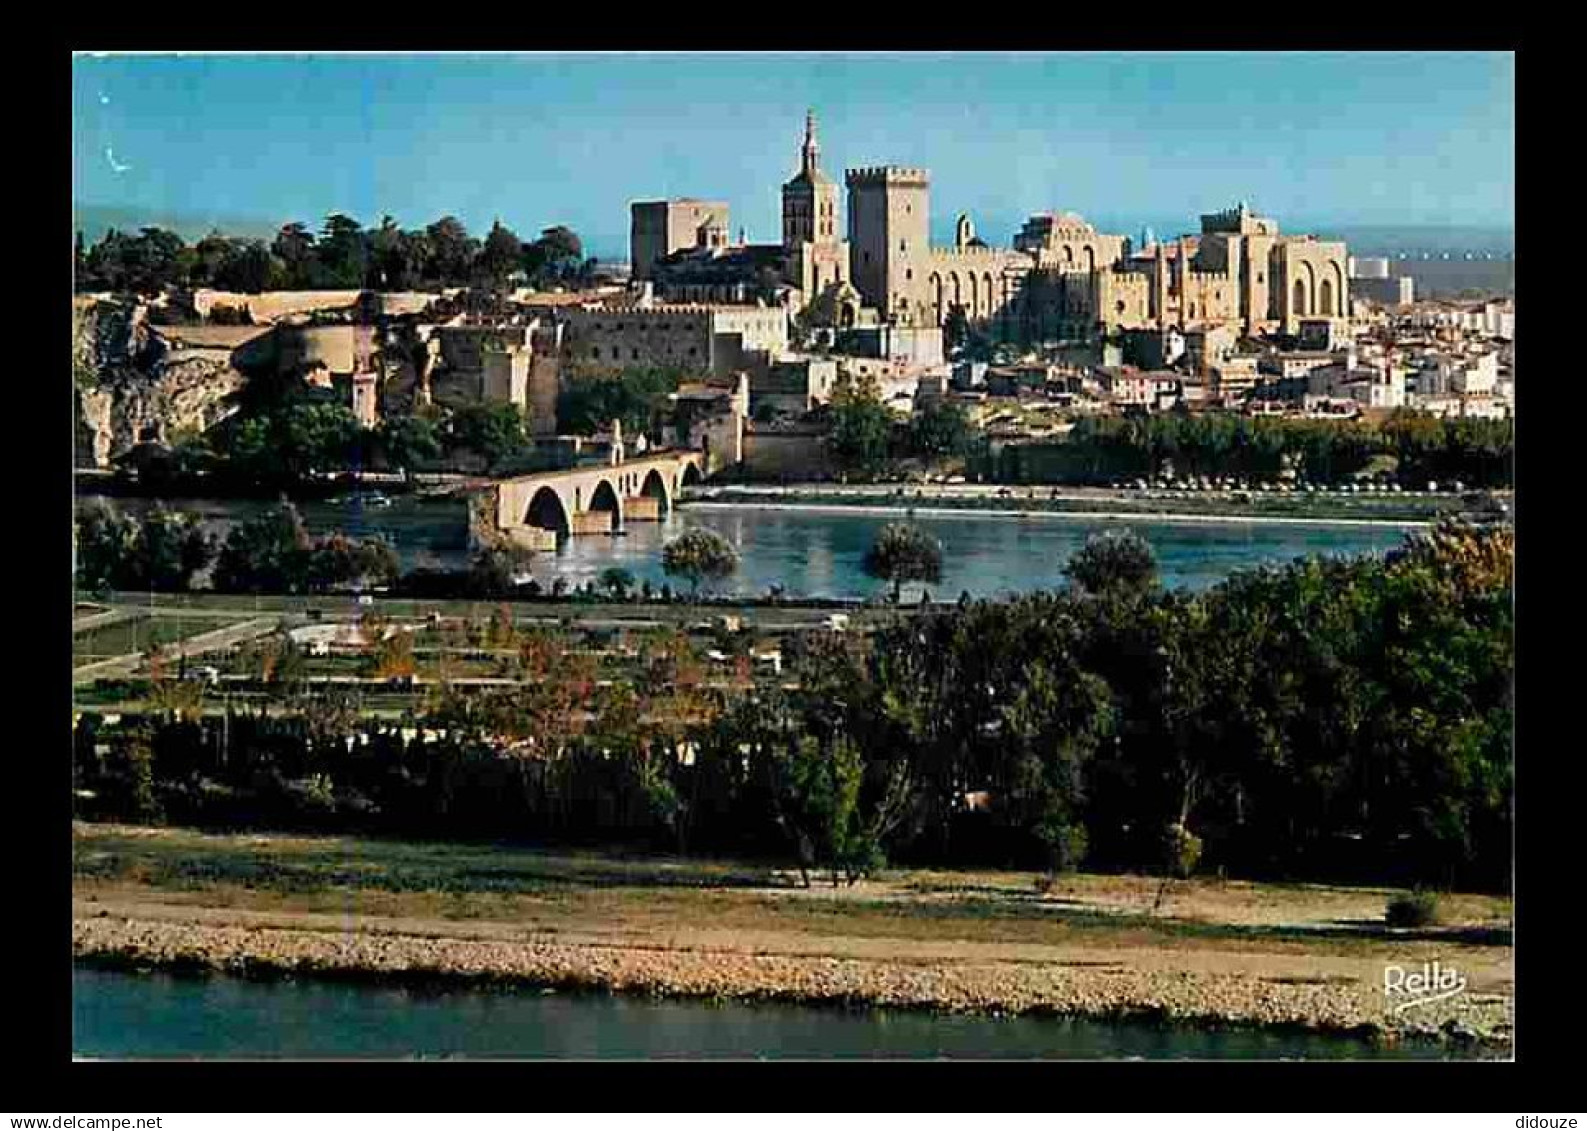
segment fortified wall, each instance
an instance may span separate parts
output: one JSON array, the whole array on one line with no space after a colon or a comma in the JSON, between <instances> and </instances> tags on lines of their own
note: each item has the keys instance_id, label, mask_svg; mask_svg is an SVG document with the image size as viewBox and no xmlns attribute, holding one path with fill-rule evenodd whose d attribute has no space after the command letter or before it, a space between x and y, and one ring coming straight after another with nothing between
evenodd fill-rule
<instances>
[{"instance_id":1,"label":"fortified wall","mask_svg":"<svg viewBox=\"0 0 1587 1131\"><path fill-rule=\"evenodd\" d=\"M359 290L271 291L259 293L234 292L203 288L193 292L192 305L201 318L210 318L216 307L246 310L255 323L270 323L294 315L330 310L342 310L356 305L362 295L372 293ZM440 296L424 292L376 292L380 313L390 316L421 313Z\"/></svg>"}]
</instances>

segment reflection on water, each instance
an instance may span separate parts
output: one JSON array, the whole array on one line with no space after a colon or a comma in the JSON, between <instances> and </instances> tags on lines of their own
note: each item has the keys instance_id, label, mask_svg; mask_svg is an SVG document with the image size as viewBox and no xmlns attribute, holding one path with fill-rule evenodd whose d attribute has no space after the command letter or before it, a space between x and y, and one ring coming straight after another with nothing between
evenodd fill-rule
<instances>
[{"instance_id":1,"label":"reflection on water","mask_svg":"<svg viewBox=\"0 0 1587 1131\"><path fill-rule=\"evenodd\" d=\"M886 1058L897 1059L1287 1059L1434 1058L1448 1054L1433 1046L1409 1044L1390 1049L1347 1038L1250 1030L1210 1031L1140 1024L1028 1018L1002 1018L655 1000L593 994L552 994L533 989L423 993L400 988L307 981L254 982L222 977L192 978L73 969L73 1054L98 1058L397 1058L426 1057L633 1059L645 1058L786 1059Z\"/></svg>"},{"instance_id":2,"label":"reflection on water","mask_svg":"<svg viewBox=\"0 0 1587 1131\"><path fill-rule=\"evenodd\" d=\"M1381 553L1400 544L1406 530L1392 525L1357 526L1105 520L1086 516L996 517L967 513L916 515L912 519L942 542L945 553L943 580L931 590L937 599L956 597L963 590L980 597L1060 585L1062 565L1094 532L1129 528L1145 536L1156 549L1165 584L1201 590L1235 570L1315 554ZM718 588L723 592L757 597L779 583L789 596L848 597L873 595L886 587L862 574L861 560L881 527L904 514L791 510L748 504L734 507L683 508L664 523L630 523L626 537L587 536L570 539L557 553L542 555L532 570L544 586L559 576L575 586L596 579L604 568L620 566L656 587L674 583L660 568L661 545L690 524L717 530L738 546L742 558L738 575ZM407 496L386 507L306 502L300 509L313 533L342 530L355 536L383 535L393 540L407 568L459 568L467 562L466 513L462 503L425 502ZM167 505L196 513L217 530L267 507L265 502L173 499ZM129 511L149 505L139 500L122 500Z\"/></svg>"}]
</instances>

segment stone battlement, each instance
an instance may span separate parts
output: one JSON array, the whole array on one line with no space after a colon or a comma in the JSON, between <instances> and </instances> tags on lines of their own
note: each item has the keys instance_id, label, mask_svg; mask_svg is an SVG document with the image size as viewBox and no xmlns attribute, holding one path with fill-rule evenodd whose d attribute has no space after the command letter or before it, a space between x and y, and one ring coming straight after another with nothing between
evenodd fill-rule
<instances>
[{"instance_id":1,"label":"stone battlement","mask_svg":"<svg viewBox=\"0 0 1587 1131\"><path fill-rule=\"evenodd\" d=\"M698 320L699 316L713 314L717 308L706 304L670 304L643 308L635 307L599 307L582 309L576 312L568 311L569 320L590 321L597 319L627 319L637 322L656 322Z\"/></svg>"},{"instance_id":2,"label":"stone battlement","mask_svg":"<svg viewBox=\"0 0 1587 1131\"><path fill-rule=\"evenodd\" d=\"M845 171L845 181L848 186L862 185L915 184L926 185L929 180L928 172L924 169L918 168L886 166L851 169Z\"/></svg>"},{"instance_id":3,"label":"stone battlement","mask_svg":"<svg viewBox=\"0 0 1587 1131\"><path fill-rule=\"evenodd\" d=\"M1027 256L1027 253L1011 251L1009 249L986 246L943 247L931 247L928 254L932 259L962 257L972 257L988 259L1013 255Z\"/></svg>"}]
</instances>

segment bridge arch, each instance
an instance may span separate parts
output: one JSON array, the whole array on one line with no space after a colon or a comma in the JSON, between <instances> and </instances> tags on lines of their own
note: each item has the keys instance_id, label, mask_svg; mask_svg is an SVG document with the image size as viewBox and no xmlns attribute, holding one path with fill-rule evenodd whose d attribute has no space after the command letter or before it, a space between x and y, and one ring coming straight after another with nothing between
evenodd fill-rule
<instances>
[{"instance_id":1,"label":"bridge arch","mask_svg":"<svg viewBox=\"0 0 1587 1131\"><path fill-rule=\"evenodd\" d=\"M657 468L651 468L645 475L638 492L640 496L653 497L660 499L660 513L664 517L672 511L672 500L666 479Z\"/></svg>"},{"instance_id":2,"label":"bridge arch","mask_svg":"<svg viewBox=\"0 0 1587 1131\"><path fill-rule=\"evenodd\" d=\"M697 461L689 460L684 462L680 478L681 486L691 486L701 483L704 477Z\"/></svg>"},{"instance_id":3,"label":"bridge arch","mask_svg":"<svg viewBox=\"0 0 1587 1131\"><path fill-rule=\"evenodd\" d=\"M619 530L623 528L623 512L622 497L610 478L601 478L591 493L587 509L592 512L603 511L613 513L612 530Z\"/></svg>"},{"instance_id":4,"label":"bridge arch","mask_svg":"<svg viewBox=\"0 0 1587 1131\"><path fill-rule=\"evenodd\" d=\"M570 536L572 532L570 513L561 495L550 486L541 486L533 494L525 511L523 524L553 531L561 538Z\"/></svg>"}]
</instances>

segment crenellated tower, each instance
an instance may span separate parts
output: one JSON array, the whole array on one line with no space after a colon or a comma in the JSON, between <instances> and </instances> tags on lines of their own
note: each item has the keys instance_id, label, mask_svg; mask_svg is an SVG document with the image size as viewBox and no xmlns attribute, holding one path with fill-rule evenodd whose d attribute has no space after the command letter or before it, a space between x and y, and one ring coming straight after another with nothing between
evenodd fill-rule
<instances>
[{"instance_id":1,"label":"crenellated tower","mask_svg":"<svg viewBox=\"0 0 1587 1131\"><path fill-rule=\"evenodd\" d=\"M931 252L928 235L929 179L925 169L889 166L848 170L851 279L867 305L876 308L886 318L910 323L923 315L922 297L926 284L926 268Z\"/></svg>"}]
</instances>

